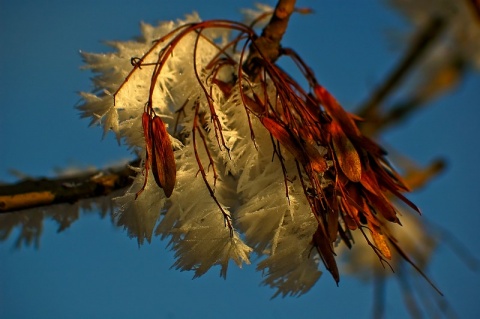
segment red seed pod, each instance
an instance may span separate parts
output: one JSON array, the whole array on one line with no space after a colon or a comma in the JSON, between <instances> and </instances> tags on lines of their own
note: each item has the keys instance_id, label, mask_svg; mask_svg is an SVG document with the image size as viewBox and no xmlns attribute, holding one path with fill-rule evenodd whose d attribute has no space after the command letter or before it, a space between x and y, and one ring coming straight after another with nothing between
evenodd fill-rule
<instances>
[{"instance_id":1,"label":"red seed pod","mask_svg":"<svg viewBox=\"0 0 480 319\"><path fill-rule=\"evenodd\" d=\"M347 136L351 137L356 136L360 136L361 134L359 130L354 121L355 116L352 115L343 109L338 102L326 89L321 86L317 84L314 88L315 95L326 111L333 119L334 121L338 122L343 130Z\"/></svg>"},{"instance_id":2,"label":"red seed pod","mask_svg":"<svg viewBox=\"0 0 480 319\"><path fill-rule=\"evenodd\" d=\"M142 124L144 132L146 153L145 166L145 179L142 189L136 194L136 198L142 193L146 186L148 179L149 169L151 168L157 185L164 190L166 196L170 197L174 189L176 177L176 168L172 145L164 124L160 117L156 116L156 115L152 118L148 112L144 112L142 116Z\"/></svg>"},{"instance_id":3,"label":"red seed pod","mask_svg":"<svg viewBox=\"0 0 480 319\"><path fill-rule=\"evenodd\" d=\"M331 130L332 140L333 146L338 163L341 169L350 181L357 182L361 181L362 171L362 167L360 157L357 151L352 143L344 133L338 124L333 121L330 126Z\"/></svg>"},{"instance_id":4,"label":"red seed pod","mask_svg":"<svg viewBox=\"0 0 480 319\"><path fill-rule=\"evenodd\" d=\"M280 124L273 119L265 117L260 120L267 130L271 133L273 137L279 141L281 145L287 149L302 165L310 165L313 170L318 173L322 173L326 171L328 167L327 162L315 147L315 146L306 142L301 142L290 132Z\"/></svg>"},{"instance_id":5,"label":"red seed pod","mask_svg":"<svg viewBox=\"0 0 480 319\"><path fill-rule=\"evenodd\" d=\"M152 120L151 129L153 146L152 151L153 151L152 158L152 172L159 187L163 188L166 196L170 197L174 189L176 178L176 168L174 155L169 135L163 122L160 117L154 116Z\"/></svg>"},{"instance_id":6,"label":"red seed pod","mask_svg":"<svg viewBox=\"0 0 480 319\"><path fill-rule=\"evenodd\" d=\"M135 198L139 198L137 197L142 193L146 186L148 180L148 176L151 162L152 158L152 154L153 142L151 136L150 137L151 131L151 119L150 115L146 112L145 111L142 115L142 125L144 133L145 141L146 156L145 163L145 177L143 186L140 191L137 192Z\"/></svg>"}]
</instances>

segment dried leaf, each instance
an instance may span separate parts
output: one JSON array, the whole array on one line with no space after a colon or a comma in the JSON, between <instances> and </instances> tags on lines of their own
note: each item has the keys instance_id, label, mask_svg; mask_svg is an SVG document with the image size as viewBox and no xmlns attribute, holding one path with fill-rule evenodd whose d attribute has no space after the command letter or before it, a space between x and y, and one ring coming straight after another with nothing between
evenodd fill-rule
<instances>
[{"instance_id":1,"label":"dried leaf","mask_svg":"<svg viewBox=\"0 0 480 319\"><path fill-rule=\"evenodd\" d=\"M157 185L164 190L166 196L170 197L174 189L176 177L176 169L175 160L171 143L168 133L161 118L156 115L152 118L149 112L144 112L142 115L142 124L144 132L145 140L146 157L145 162L145 178L143 186L141 190L136 193L136 198L142 193L146 186L148 178L149 170L151 168Z\"/></svg>"},{"instance_id":2,"label":"dried leaf","mask_svg":"<svg viewBox=\"0 0 480 319\"><path fill-rule=\"evenodd\" d=\"M330 239L331 242L335 242L337 238L338 229L339 225L338 218L339 214L338 209L331 209L327 214L328 231Z\"/></svg>"},{"instance_id":3,"label":"dried leaf","mask_svg":"<svg viewBox=\"0 0 480 319\"><path fill-rule=\"evenodd\" d=\"M317 98L323 106L328 114L337 122L348 136L360 136L361 134L359 130L354 121L354 117L342 108L338 102L326 89L321 86L317 84L314 88L314 91Z\"/></svg>"}]
</instances>

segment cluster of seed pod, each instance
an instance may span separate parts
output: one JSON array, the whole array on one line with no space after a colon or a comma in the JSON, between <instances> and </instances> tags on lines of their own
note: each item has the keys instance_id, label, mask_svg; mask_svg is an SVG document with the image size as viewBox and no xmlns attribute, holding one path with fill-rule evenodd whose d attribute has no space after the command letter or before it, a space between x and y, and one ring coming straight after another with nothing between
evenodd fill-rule
<instances>
[{"instance_id":1,"label":"cluster of seed pod","mask_svg":"<svg viewBox=\"0 0 480 319\"><path fill-rule=\"evenodd\" d=\"M201 70L197 69L196 45L193 51L194 72L203 93L202 97L189 97L194 116L191 132L194 138L198 134L207 153L211 157L209 147L202 130L209 126L214 131L218 147L228 151L212 94L213 87L222 92L226 101L235 90L239 95L247 116L253 144L255 141L255 133L251 125L251 119L256 118L271 135L274 152L280 163L279 169L283 169L286 196L289 196L288 185L293 176L301 181L303 192L317 223L315 232L311 236L311 243L317 250L326 268L338 283L339 274L335 259L334 244L341 241L351 248L353 243L350 231L360 231L382 261L390 260L392 248L408 259L384 225L389 222L400 223L391 200L392 194L418 212L417 207L401 194L409 189L387 161L385 151L373 141L362 134L356 124L361 119L343 109L337 101L316 79L312 71L292 49L282 49L281 54L293 60L309 84L307 91L276 64L261 56L256 58L257 73L254 77L246 73L243 67L247 56L247 48L255 45L256 34L251 27L235 22L219 20L214 20L183 25L156 41L144 57L132 59L134 67L129 76L146 65L144 58L160 46L151 79L150 93L142 119L146 147L145 166L146 175L150 169L158 186L170 197L175 185L175 161L170 139L162 119L154 113L153 94L163 67L173 55L173 51L184 37L195 35L195 44L206 39L219 51ZM228 41L218 44L204 36L205 29L226 29L237 34ZM224 215L228 228L233 228L231 218L217 201L212 183L206 177L207 173L197 155L199 170L211 195ZM289 152L296 164L297 172L287 172L283 150ZM221 76L226 70L232 74L227 81ZM215 163L211 159L209 165L215 173ZM200 106L200 99L207 102L205 109ZM198 146L194 140L195 155Z\"/></svg>"}]
</instances>

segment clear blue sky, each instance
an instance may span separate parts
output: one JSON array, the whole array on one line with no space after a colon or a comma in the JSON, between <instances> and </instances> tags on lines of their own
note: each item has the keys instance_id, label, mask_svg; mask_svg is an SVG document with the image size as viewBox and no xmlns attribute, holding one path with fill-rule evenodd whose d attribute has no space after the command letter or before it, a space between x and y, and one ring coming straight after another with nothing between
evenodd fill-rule
<instances>
[{"instance_id":1,"label":"clear blue sky","mask_svg":"<svg viewBox=\"0 0 480 319\"><path fill-rule=\"evenodd\" d=\"M40 248L13 249L14 238L0 244L0 318L246 318L367 318L371 313L371 287L344 275L338 289L326 274L309 293L299 298L269 299L274 291L260 286L261 276L252 266L239 270L232 264L226 281L220 278L216 269L199 279L192 280L192 274L168 269L173 263L172 253L165 249L166 243L155 240L139 249L135 240L131 240L122 229L115 228L108 219L102 219L94 212L86 214L68 230L58 234L54 223L46 222ZM88 121L80 120L74 106L80 100L77 91L91 91L90 73L79 69L82 63L78 51L99 52L107 50L102 41L117 39L126 40L139 34L139 23L173 19L197 9L203 19L217 18L240 19L238 8L252 6L253 1L154 1L74 0L70 1L0 0L0 180L13 181L8 169L15 169L32 176L52 175L53 169L72 165L101 167L131 155L110 136L101 141L101 128L87 128ZM480 202L478 183L480 120L479 101L480 76L471 72L457 90L398 129L389 131L383 138L386 143L423 164L438 156L446 157L449 165L447 171L427 188L409 196L422 208L424 216L450 230L480 259L478 248L480 217L478 209ZM317 12L310 16L294 16L284 42L286 46L294 47L314 69L318 78L348 109L363 101L396 61L399 52L389 50L386 34L402 20L379 1L298 0L298 5L312 7ZM446 246L441 246L433 261L429 272L461 319L480 316L478 297L480 274L467 269ZM396 281L389 285L386 307L389 318L402 318L405 314Z\"/></svg>"}]
</instances>

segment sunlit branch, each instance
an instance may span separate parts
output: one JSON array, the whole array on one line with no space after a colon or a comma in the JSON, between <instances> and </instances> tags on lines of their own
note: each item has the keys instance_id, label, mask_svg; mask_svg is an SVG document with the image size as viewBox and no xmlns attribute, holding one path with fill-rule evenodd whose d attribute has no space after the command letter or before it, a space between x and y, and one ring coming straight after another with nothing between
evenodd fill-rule
<instances>
[{"instance_id":1,"label":"sunlit branch","mask_svg":"<svg viewBox=\"0 0 480 319\"><path fill-rule=\"evenodd\" d=\"M105 196L113 192L127 187L131 185L133 181L132 177L134 173L130 166L139 166L138 160L121 167L111 168L88 173L82 172L68 177L50 178L27 179L11 185L0 185L0 213L9 213L26 209L63 203L75 203L82 199L93 198L101 196Z\"/></svg>"},{"instance_id":2,"label":"sunlit branch","mask_svg":"<svg viewBox=\"0 0 480 319\"><path fill-rule=\"evenodd\" d=\"M261 61L265 59L273 63L277 60L280 55L281 47L280 43L287 28L290 16L295 10L295 0L279 0L271 19L267 26L264 29L260 37L257 38L251 46L249 55L243 66L246 73L253 79L255 79L262 67Z\"/></svg>"}]
</instances>

